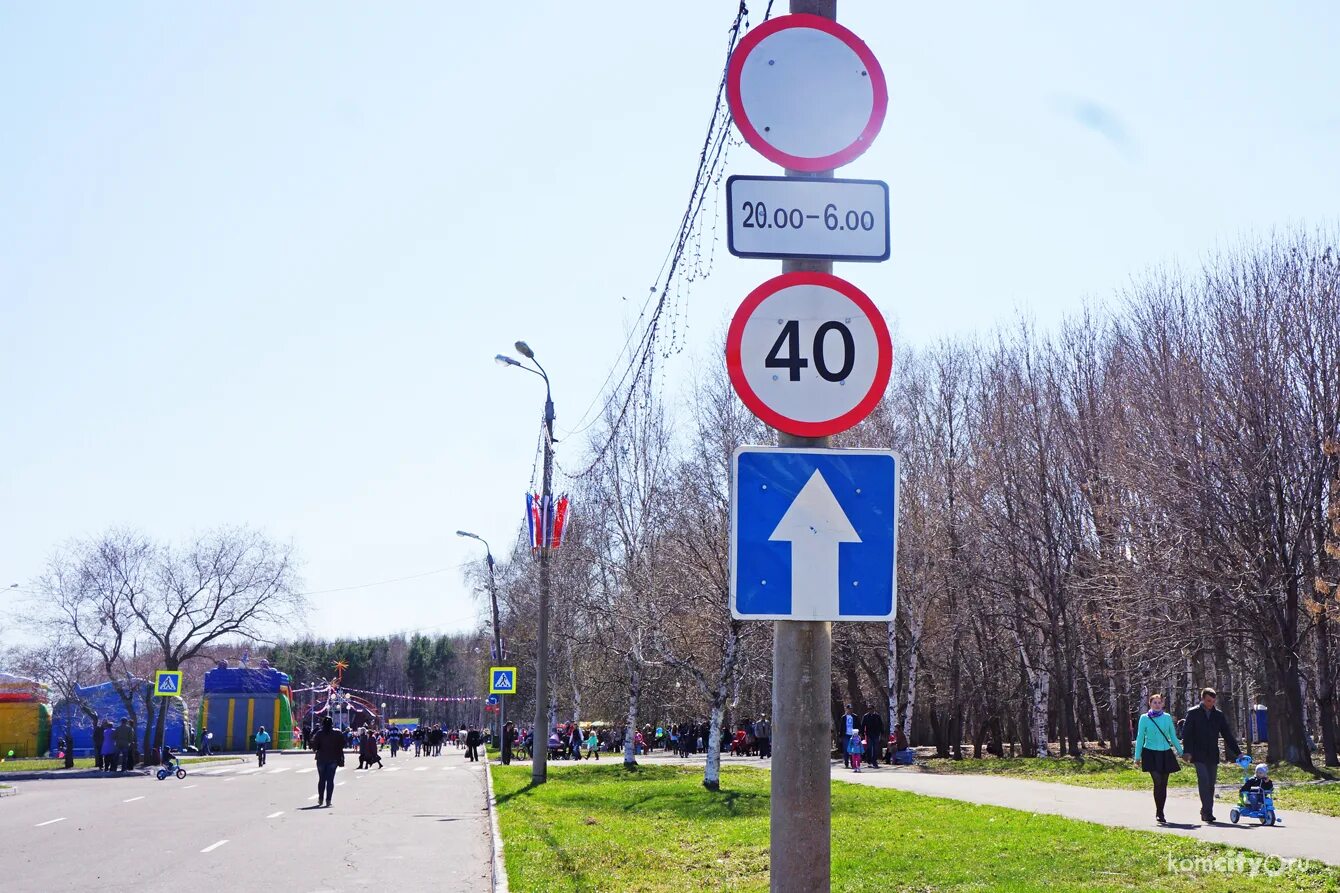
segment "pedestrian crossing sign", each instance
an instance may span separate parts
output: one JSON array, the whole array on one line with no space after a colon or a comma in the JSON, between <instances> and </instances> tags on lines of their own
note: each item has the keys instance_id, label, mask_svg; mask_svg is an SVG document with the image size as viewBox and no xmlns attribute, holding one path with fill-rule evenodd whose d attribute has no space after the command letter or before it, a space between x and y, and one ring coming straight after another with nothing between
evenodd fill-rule
<instances>
[{"instance_id":1,"label":"pedestrian crossing sign","mask_svg":"<svg viewBox=\"0 0 1340 893\"><path fill-rule=\"evenodd\" d=\"M154 696L179 696L181 692L181 682L182 672L178 671L156 670Z\"/></svg>"},{"instance_id":2,"label":"pedestrian crossing sign","mask_svg":"<svg viewBox=\"0 0 1340 893\"><path fill-rule=\"evenodd\" d=\"M516 694L516 667L491 667L490 672L490 694Z\"/></svg>"}]
</instances>

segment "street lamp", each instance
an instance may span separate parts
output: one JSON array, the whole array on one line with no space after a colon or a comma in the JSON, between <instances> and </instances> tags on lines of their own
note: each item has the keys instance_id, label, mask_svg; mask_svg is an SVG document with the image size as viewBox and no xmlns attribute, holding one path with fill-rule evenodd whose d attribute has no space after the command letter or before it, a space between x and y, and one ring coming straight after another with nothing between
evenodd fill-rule
<instances>
[{"instance_id":1,"label":"street lamp","mask_svg":"<svg viewBox=\"0 0 1340 893\"><path fill-rule=\"evenodd\" d=\"M547 715L548 697L548 631L550 584L550 571L549 567L551 539L546 528L547 516L546 507L552 504L552 481L554 433L553 429L555 416L549 377L526 341L517 341L514 346L517 352L532 364L535 368L500 353L494 359L504 366L513 366L540 376L544 380L546 392L543 422L545 427L540 534L540 585L537 651L536 711L533 732L535 744L532 762L532 784L543 784L547 779L547 741L550 729Z\"/></svg>"},{"instance_id":2,"label":"street lamp","mask_svg":"<svg viewBox=\"0 0 1340 893\"><path fill-rule=\"evenodd\" d=\"M488 585L491 605L495 658L501 664L504 660L503 643L500 627L495 571L495 561L488 543L483 537L468 531L458 530L456 536L474 539L482 543L486 550L486 557L489 576ZM506 720L505 695L499 695L498 741L504 746L501 752L504 756L503 763L510 763L505 746L505 726Z\"/></svg>"}]
</instances>

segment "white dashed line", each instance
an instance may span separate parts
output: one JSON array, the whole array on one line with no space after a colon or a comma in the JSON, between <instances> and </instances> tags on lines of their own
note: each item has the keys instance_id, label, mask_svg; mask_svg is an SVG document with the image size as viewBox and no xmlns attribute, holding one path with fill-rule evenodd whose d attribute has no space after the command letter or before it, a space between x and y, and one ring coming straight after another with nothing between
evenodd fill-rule
<instances>
[{"instance_id":1,"label":"white dashed line","mask_svg":"<svg viewBox=\"0 0 1340 893\"><path fill-rule=\"evenodd\" d=\"M237 778L235 777L229 777L231 778L226 778L222 780L225 782L229 782L237 780Z\"/></svg>"},{"instance_id":2,"label":"white dashed line","mask_svg":"<svg viewBox=\"0 0 1340 893\"><path fill-rule=\"evenodd\" d=\"M266 817L268 819L272 819L284 815L282 810L271 814Z\"/></svg>"},{"instance_id":3,"label":"white dashed line","mask_svg":"<svg viewBox=\"0 0 1340 893\"><path fill-rule=\"evenodd\" d=\"M197 787L197 785L193 784L189 785L187 785L179 789L181 790L185 790Z\"/></svg>"},{"instance_id":4,"label":"white dashed line","mask_svg":"<svg viewBox=\"0 0 1340 893\"><path fill-rule=\"evenodd\" d=\"M318 796L319 795L312 795L307 798L309 800L316 800Z\"/></svg>"},{"instance_id":5,"label":"white dashed line","mask_svg":"<svg viewBox=\"0 0 1340 893\"><path fill-rule=\"evenodd\" d=\"M446 767L442 767L442 771L451 771L457 768L458 767L450 766L444 766Z\"/></svg>"},{"instance_id":6,"label":"white dashed line","mask_svg":"<svg viewBox=\"0 0 1340 893\"><path fill-rule=\"evenodd\" d=\"M418 772L427 771L429 767L423 766L421 767L415 767L413 771L414 771Z\"/></svg>"},{"instance_id":7,"label":"white dashed line","mask_svg":"<svg viewBox=\"0 0 1340 893\"><path fill-rule=\"evenodd\" d=\"M226 774L233 771L235 767L227 767L225 768L217 769L202 774L205 774L214 776Z\"/></svg>"},{"instance_id":8,"label":"white dashed line","mask_svg":"<svg viewBox=\"0 0 1340 893\"><path fill-rule=\"evenodd\" d=\"M288 771L293 767L282 767L280 768L273 769L267 774L276 774Z\"/></svg>"},{"instance_id":9,"label":"white dashed line","mask_svg":"<svg viewBox=\"0 0 1340 893\"><path fill-rule=\"evenodd\" d=\"M310 773L316 771L314 767L305 768L297 770L297 774L303 774Z\"/></svg>"},{"instance_id":10,"label":"white dashed line","mask_svg":"<svg viewBox=\"0 0 1340 893\"><path fill-rule=\"evenodd\" d=\"M389 767L384 771L391 772L399 771L399 767Z\"/></svg>"},{"instance_id":11,"label":"white dashed line","mask_svg":"<svg viewBox=\"0 0 1340 893\"><path fill-rule=\"evenodd\" d=\"M41 827L64 821L66 820L65 817L61 817L39 823L34 827Z\"/></svg>"},{"instance_id":12,"label":"white dashed line","mask_svg":"<svg viewBox=\"0 0 1340 893\"><path fill-rule=\"evenodd\" d=\"M204 848L199 852L204 853L208 853L216 849L229 842L227 839L219 841Z\"/></svg>"},{"instance_id":13,"label":"white dashed line","mask_svg":"<svg viewBox=\"0 0 1340 893\"><path fill-rule=\"evenodd\" d=\"M343 781L339 781L341 782L336 782L335 786L342 786L346 783Z\"/></svg>"},{"instance_id":14,"label":"white dashed line","mask_svg":"<svg viewBox=\"0 0 1340 893\"><path fill-rule=\"evenodd\" d=\"M263 767L254 767L244 770L240 774L254 774L263 771Z\"/></svg>"},{"instance_id":15,"label":"white dashed line","mask_svg":"<svg viewBox=\"0 0 1340 893\"><path fill-rule=\"evenodd\" d=\"M123 800L123 803L128 803L137 801L145 799L145 796L138 796Z\"/></svg>"}]
</instances>

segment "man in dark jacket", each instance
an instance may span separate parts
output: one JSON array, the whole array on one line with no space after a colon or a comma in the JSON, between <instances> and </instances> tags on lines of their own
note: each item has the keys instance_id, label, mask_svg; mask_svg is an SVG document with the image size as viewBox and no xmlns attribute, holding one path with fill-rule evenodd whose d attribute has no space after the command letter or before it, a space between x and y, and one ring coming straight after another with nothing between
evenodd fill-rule
<instances>
[{"instance_id":1,"label":"man in dark jacket","mask_svg":"<svg viewBox=\"0 0 1340 893\"><path fill-rule=\"evenodd\" d=\"M1217 695L1214 689L1207 687L1201 690L1201 704L1191 709L1184 718L1183 741L1185 757L1192 762L1196 770L1201 806L1201 819L1211 824L1216 821L1213 811L1218 764L1220 760L1219 737L1223 736L1227 760L1235 760L1240 753L1240 749L1223 713L1216 709Z\"/></svg>"},{"instance_id":2,"label":"man in dark jacket","mask_svg":"<svg viewBox=\"0 0 1340 893\"><path fill-rule=\"evenodd\" d=\"M135 730L129 719L123 717L115 732L115 756L117 769L121 771L129 771L133 769L132 760L132 754L135 738Z\"/></svg>"},{"instance_id":3,"label":"man in dark jacket","mask_svg":"<svg viewBox=\"0 0 1340 893\"><path fill-rule=\"evenodd\" d=\"M861 726L862 733L866 740L865 757L869 764L870 768L878 768L877 760L882 751L881 743L884 736L884 725L882 719L872 706L867 708L866 714L862 717Z\"/></svg>"}]
</instances>

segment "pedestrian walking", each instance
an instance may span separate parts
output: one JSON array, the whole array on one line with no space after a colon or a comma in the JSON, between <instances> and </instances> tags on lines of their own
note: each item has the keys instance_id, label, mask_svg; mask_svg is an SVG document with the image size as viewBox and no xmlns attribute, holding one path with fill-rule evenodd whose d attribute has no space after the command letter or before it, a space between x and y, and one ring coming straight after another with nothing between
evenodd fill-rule
<instances>
[{"instance_id":1,"label":"pedestrian walking","mask_svg":"<svg viewBox=\"0 0 1340 893\"><path fill-rule=\"evenodd\" d=\"M478 761L479 732L471 727L466 734L466 758L471 761Z\"/></svg>"},{"instance_id":2,"label":"pedestrian walking","mask_svg":"<svg viewBox=\"0 0 1340 893\"><path fill-rule=\"evenodd\" d=\"M389 735L390 752L392 757L395 758L399 749L400 739L399 733L393 729Z\"/></svg>"},{"instance_id":3,"label":"pedestrian walking","mask_svg":"<svg viewBox=\"0 0 1340 893\"><path fill-rule=\"evenodd\" d=\"M317 766L318 784L318 807L331 807L336 770L344 765L344 745L345 741L343 733L334 729L330 717L323 717L320 730L312 737L311 744Z\"/></svg>"},{"instance_id":4,"label":"pedestrian walking","mask_svg":"<svg viewBox=\"0 0 1340 893\"><path fill-rule=\"evenodd\" d=\"M377 737L375 733L365 728L361 734L359 749L360 757L359 769L371 769L374 763L381 769L383 765L378 750Z\"/></svg>"},{"instance_id":5,"label":"pedestrian walking","mask_svg":"<svg viewBox=\"0 0 1340 893\"><path fill-rule=\"evenodd\" d=\"M862 718L860 730L866 741L865 758L872 769L878 769L879 743L884 738L884 725L882 719L872 706L868 706L867 711Z\"/></svg>"},{"instance_id":6,"label":"pedestrian walking","mask_svg":"<svg viewBox=\"0 0 1340 893\"><path fill-rule=\"evenodd\" d=\"M1235 760L1241 751L1224 714L1216 708L1217 694L1213 688L1206 687L1201 690L1201 703L1187 712L1183 726L1183 744L1185 755L1195 767L1201 804L1201 819L1209 824L1216 821L1213 811L1218 766L1220 758L1219 737L1223 736L1227 758L1230 762Z\"/></svg>"},{"instance_id":7,"label":"pedestrian walking","mask_svg":"<svg viewBox=\"0 0 1340 893\"><path fill-rule=\"evenodd\" d=\"M128 771L132 769L132 751L134 746L135 730L128 717L123 717L119 725L115 730L114 740L115 744L115 766L120 771Z\"/></svg>"},{"instance_id":8,"label":"pedestrian walking","mask_svg":"<svg viewBox=\"0 0 1340 893\"><path fill-rule=\"evenodd\" d=\"M503 765L510 765L512 757L513 747L517 739L517 732L514 723L510 721L505 724L502 734L502 741L501 758Z\"/></svg>"},{"instance_id":9,"label":"pedestrian walking","mask_svg":"<svg viewBox=\"0 0 1340 893\"><path fill-rule=\"evenodd\" d=\"M844 750L848 757L848 764L854 771L859 773L861 770L861 764L862 754L865 748L865 744L862 740L859 732L854 732L846 739Z\"/></svg>"},{"instance_id":10,"label":"pedestrian walking","mask_svg":"<svg viewBox=\"0 0 1340 893\"><path fill-rule=\"evenodd\" d=\"M754 736L760 759L771 758L771 726L765 715L760 717L754 724Z\"/></svg>"},{"instance_id":11,"label":"pedestrian walking","mask_svg":"<svg viewBox=\"0 0 1340 893\"><path fill-rule=\"evenodd\" d=\"M842 747L844 767L851 768L851 759L846 745L857 731L860 722L853 712L852 705L846 704L843 719L843 728Z\"/></svg>"},{"instance_id":12,"label":"pedestrian walking","mask_svg":"<svg viewBox=\"0 0 1340 893\"><path fill-rule=\"evenodd\" d=\"M1149 710L1140 716L1135 741L1134 759L1143 771L1150 774L1153 787L1153 796L1156 809L1156 821L1160 824L1166 824L1164 811L1167 795L1168 777L1181 769L1177 758L1182 755L1183 745L1178 739L1175 725L1170 715L1164 712L1162 694L1152 694L1149 699Z\"/></svg>"},{"instance_id":13,"label":"pedestrian walking","mask_svg":"<svg viewBox=\"0 0 1340 893\"><path fill-rule=\"evenodd\" d=\"M116 771L117 763L116 727L109 722L103 726L101 746L102 759L104 772L110 772Z\"/></svg>"}]
</instances>

